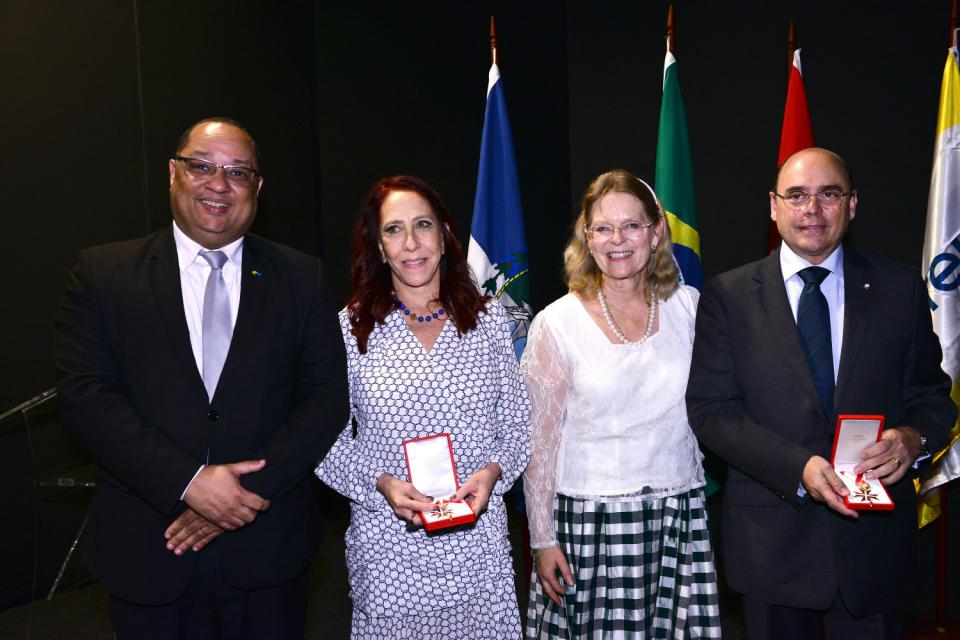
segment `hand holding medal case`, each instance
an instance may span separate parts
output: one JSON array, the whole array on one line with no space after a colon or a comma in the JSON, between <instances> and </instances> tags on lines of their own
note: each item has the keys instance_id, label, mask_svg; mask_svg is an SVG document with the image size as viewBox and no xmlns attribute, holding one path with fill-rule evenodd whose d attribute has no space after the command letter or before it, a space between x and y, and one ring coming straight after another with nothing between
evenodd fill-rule
<instances>
[{"instance_id":1,"label":"hand holding medal case","mask_svg":"<svg viewBox=\"0 0 960 640\"><path fill-rule=\"evenodd\" d=\"M854 467L862 461L862 452L868 447L880 440L884 424L884 417L877 415L839 415L837 425L831 459L834 469L851 493L843 499L846 507L855 510L893 510L894 504L882 482L876 478L868 479L862 474L854 474Z\"/></svg>"},{"instance_id":2,"label":"hand holding medal case","mask_svg":"<svg viewBox=\"0 0 960 640\"><path fill-rule=\"evenodd\" d=\"M435 502L435 510L428 512L419 512L418 516L428 532L469 523L476 521L476 516L469 504L462 500L447 500L459 487L455 466L451 442L449 434L438 434L433 436L409 440L403 442L410 482L423 494L429 496L440 496Z\"/></svg>"}]
</instances>

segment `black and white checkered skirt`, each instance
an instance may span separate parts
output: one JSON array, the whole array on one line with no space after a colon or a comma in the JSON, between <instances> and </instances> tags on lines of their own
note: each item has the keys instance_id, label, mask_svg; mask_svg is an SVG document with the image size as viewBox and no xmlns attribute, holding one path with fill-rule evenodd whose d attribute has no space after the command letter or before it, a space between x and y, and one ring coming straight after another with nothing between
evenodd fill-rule
<instances>
[{"instance_id":1,"label":"black and white checkered skirt","mask_svg":"<svg viewBox=\"0 0 960 640\"><path fill-rule=\"evenodd\" d=\"M717 581L709 538L703 489L694 489L681 494L654 500L616 501L576 498L558 495L555 501L558 540L566 556L576 583L567 587L563 606L558 606L545 596L535 571L532 576L525 636L532 639L599 640L619 638L655 639L721 638Z\"/></svg>"}]
</instances>

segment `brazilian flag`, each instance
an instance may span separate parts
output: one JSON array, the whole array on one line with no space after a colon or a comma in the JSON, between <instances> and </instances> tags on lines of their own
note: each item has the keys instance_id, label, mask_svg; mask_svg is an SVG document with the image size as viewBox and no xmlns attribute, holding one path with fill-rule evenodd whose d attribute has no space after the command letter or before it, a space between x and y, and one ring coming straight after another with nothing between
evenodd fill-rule
<instances>
[{"instance_id":1,"label":"brazilian flag","mask_svg":"<svg viewBox=\"0 0 960 640\"><path fill-rule=\"evenodd\" d=\"M675 257L678 264L683 282L698 289L702 288L703 278L699 232L697 226L692 165L684 105L679 82L676 58L668 50L665 61L656 163L655 189L663 207L670 227Z\"/></svg>"}]
</instances>

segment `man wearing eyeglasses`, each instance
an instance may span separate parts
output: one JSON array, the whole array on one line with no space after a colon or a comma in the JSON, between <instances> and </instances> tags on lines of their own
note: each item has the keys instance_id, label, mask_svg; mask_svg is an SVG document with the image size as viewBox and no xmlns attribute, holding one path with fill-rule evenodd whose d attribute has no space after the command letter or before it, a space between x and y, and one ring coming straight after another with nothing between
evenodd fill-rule
<instances>
[{"instance_id":1,"label":"man wearing eyeglasses","mask_svg":"<svg viewBox=\"0 0 960 640\"><path fill-rule=\"evenodd\" d=\"M263 184L258 146L243 127L228 118L213 118L197 123L184 133L169 164L172 225L147 237L83 250L72 272L57 321L55 357L61 376L64 424L99 460L93 517L95 573L111 594L111 615L118 639L303 638L306 608L307 568L319 541L319 516L311 482L312 470L345 424L348 413L344 349L333 303L324 284L318 260L248 233Z\"/></svg>"},{"instance_id":2,"label":"man wearing eyeglasses","mask_svg":"<svg viewBox=\"0 0 960 640\"><path fill-rule=\"evenodd\" d=\"M783 164L770 197L770 213L784 242L771 256L714 278L706 285L700 301L687 399L690 421L701 442L730 463L723 504L724 567L729 585L742 594L750 640L820 638L903 638L903 611L910 603L916 546L916 497L911 480L932 451L942 447L958 412L949 396L950 380L940 368L941 350L932 329L926 294L916 269L846 250L840 243L857 212L858 195L843 159L828 150L812 148L795 153ZM896 505L892 512L874 513L850 510L843 501L849 493L829 462L838 414L881 414L887 422L880 441L867 447L855 472L882 480Z\"/></svg>"}]
</instances>

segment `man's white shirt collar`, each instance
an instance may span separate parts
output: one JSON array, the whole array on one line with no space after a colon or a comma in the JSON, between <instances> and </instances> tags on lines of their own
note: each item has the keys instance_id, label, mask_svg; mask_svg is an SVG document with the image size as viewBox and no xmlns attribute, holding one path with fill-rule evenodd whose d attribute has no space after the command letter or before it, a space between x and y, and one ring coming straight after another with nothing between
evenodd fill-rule
<instances>
[{"instance_id":1,"label":"man's white shirt collar","mask_svg":"<svg viewBox=\"0 0 960 640\"><path fill-rule=\"evenodd\" d=\"M812 266L819 266L825 268L833 274L843 279L844 272L843 267L843 248L840 244L823 262L818 265L814 265L796 254L785 242L781 242L780 259L780 264L783 278L785 282L805 268Z\"/></svg>"},{"instance_id":2,"label":"man's white shirt collar","mask_svg":"<svg viewBox=\"0 0 960 640\"><path fill-rule=\"evenodd\" d=\"M183 271L196 261L201 251L207 250L185 234L174 220L173 225L173 231L178 257L179 269ZM241 267L243 235L236 240L218 249L226 255L227 259L238 267Z\"/></svg>"}]
</instances>

